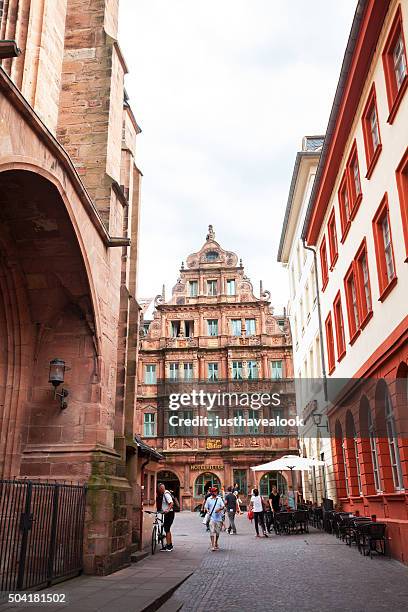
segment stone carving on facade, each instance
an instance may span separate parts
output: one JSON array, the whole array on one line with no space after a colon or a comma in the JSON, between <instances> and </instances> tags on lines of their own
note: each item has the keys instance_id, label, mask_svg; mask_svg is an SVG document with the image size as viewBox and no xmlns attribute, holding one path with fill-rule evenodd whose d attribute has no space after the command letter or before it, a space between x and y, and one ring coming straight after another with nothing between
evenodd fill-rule
<instances>
[{"instance_id":1,"label":"stone carving on facade","mask_svg":"<svg viewBox=\"0 0 408 612\"><path fill-rule=\"evenodd\" d=\"M268 290L263 290L261 294L260 299L263 301L270 301L271 297L271 292Z\"/></svg>"},{"instance_id":2,"label":"stone carving on facade","mask_svg":"<svg viewBox=\"0 0 408 612\"><path fill-rule=\"evenodd\" d=\"M250 441L250 447L259 447L260 445L259 441L254 437L252 437Z\"/></svg>"},{"instance_id":3,"label":"stone carving on facade","mask_svg":"<svg viewBox=\"0 0 408 612\"><path fill-rule=\"evenodd\" d=\"M169 438L168 444L169 446L169 448L174 449L179 448L179 440L176 438Z\"/></svg>"},{"instance_id":4,"label":"stone carving on facade","mask_svg":"<svg viewBox=\"0 0 408 612\"><path fill-rule=\"evenodd\" d=\"M214 241L215 239L215 232L213 228L213 225L210 224L208 227L208 233L206 237L206 240L209 241Z\"/></svg>"},{"instance_id":5,"label":"stone carving on facade","mask_svg":"<svg viewBox=\"0 0 408 612\"><path fill-rule=\"evenodd\" d=\"M183 448L187 448L191 449L192 447L192 440L190 439L183 439Z\"/></svg>"},{"instance_id":6,"label":"stone carving on facade","mask_svg":"<svg viewBox=\"0 0 408 612\"><path fill-rule=\"evenodd\" d=\"M165 303L165 302L164 298L162 294L157 294L154 300L154 306L156 307Z\"/></svg>"},{"instance_id":7,"label":"stone carving on facade","mask_svg":"<svg viewBox=\"0 0 408 612\"><path fill-rule=\"evenodd\" d=\"M185 281L180 277L179 277L176 284L173 288L172 291L173 295L175 293L180 293L184 291L185 289Z\"/></svg>"},{"instance_id":8,"label":"stone carving on facade","mask_svg":"<svg viewBox=\"0 0 408 612\"><path fill-rule=\"evenodd\" d=\"M234 447L244 447L244 445L243 441L239 438L234 438L233 443L234 441Z\"/></svg>"}]
</instances>

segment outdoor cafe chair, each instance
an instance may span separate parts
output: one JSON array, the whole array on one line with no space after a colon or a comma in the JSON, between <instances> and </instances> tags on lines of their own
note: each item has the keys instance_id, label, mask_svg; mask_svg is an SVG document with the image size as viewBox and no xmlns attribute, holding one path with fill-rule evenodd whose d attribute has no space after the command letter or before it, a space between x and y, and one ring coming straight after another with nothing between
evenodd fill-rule
<instances>
[{"instance_id":1,"label":"outdoor cafe chair","mask_svg":"<svg viewBox=\"0 0 408 612\"><path fill-rule=\"evenodd\" d=\"M311 521L310 521L315 528L322 529L323 525L323 510L320 506L319 508L313 508L311 512Z\"/></svg>"},{"instance_id":2,"label":"outdoor cafe chair","mask_svg":"<svg viewBox=\"0 0 408 612\"><path fill-rule=\"evenodd\" d=\"M293 528L293 513L289 512L278 512L280 513L275 513L274 518L274 525L275 533L278 535L286 534L289 535Z\"/></svg>"},{"instance_id":3,"label":"outdoor cafe chair","mask_svg":"<svg viewBox=\"0 0 408 612\"><path fill-rule=\"evenodd\" d=\"M293 529L298 533L309 533L308 523L309 524L308 514L308 510L296 510L293 514Z\"/></svg>"},{"instance_id":4,"label":"outdoor cafe chair","mask_svg":"<svg viewBox=\"0 0 408 612\"><path fill-rule=\"evenodd\" d=\"M338 526L338 531L340 539L347 542L347 538L351 529L353 520L356 518L354 515L347 514L339 517Z\"/></svg>"},{"instance_id":5,"label":"outdoor cafe chair","mask_svg":"<svg viewBox=\"0 0 408 612\"><path fill-rule=\"evenodd\" d=\"M345 539L346 543L350 546L354 543L358 545L359 541L359 529L361 525L370 523L373 521L369 518L365 517L353 517L350 521L349 525L346 529Z\"/></svg>"},{"instance_id":6,"label":"outdoor cafe chair","mask_svg":"<svg viewBox=\"0 0 408 612\"><path fill-rule=\"evenodd\" d=\"M359 536L359 542L358 544L360 552L365 556L369 555L372 559L372 553L375 552L384 555L386 554L386 525L383 523L373 522L361 525L358 530Z\"/></svg>"},{"instance_id":7,"label":"outdoor cafe chair","mask_svg":"<svg viewBox=\"0 0 408 612\"><path fill-rule=\"evenodd\" d=\"M343 516L349 516L350 512L336 512L334 513L333 522L333 533L337 536L335 537L340 538L340 524Z\"/></svg>"}]
</instances>

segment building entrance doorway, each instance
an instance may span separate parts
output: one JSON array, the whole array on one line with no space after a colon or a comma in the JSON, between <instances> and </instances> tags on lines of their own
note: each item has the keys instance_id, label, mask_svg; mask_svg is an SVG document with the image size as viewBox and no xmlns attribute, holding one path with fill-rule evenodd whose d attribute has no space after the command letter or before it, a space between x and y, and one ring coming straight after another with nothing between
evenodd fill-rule
<instances>
[{"instance_id":1,"label":"building entrance doorway","mask_svg":"<svg viewBox=\"0 0 408 612\"><path fill-rule=\"evenodd\" d=\"M161 471L157 473L157 486L161 483L165 484L166 489L170 491L177 499L180 505L181 510L180 487L180 482L176 474L170 471L164 470L166 471ZM174 508L176 512L179 509Z\"/></svg>"}]
</instances>

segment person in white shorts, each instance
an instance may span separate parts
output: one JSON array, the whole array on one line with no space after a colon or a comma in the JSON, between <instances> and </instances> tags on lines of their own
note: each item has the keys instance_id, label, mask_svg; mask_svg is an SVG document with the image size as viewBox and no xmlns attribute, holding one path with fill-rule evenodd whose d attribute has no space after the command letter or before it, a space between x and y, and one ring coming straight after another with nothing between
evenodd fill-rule
<instances>
[{"instance_id":1,"label":"person in white shorts","mask_svg":"<svg viewBox=\"0 0 408 612\"><path fill-rule=\"evenodd\" d=\"M212 552L219 549L218 541L222 526L223 512L225 508L224 502L218 494L218 487L213 487L208 491L212 494L207 500L205 504L205 509L209 517L210 536Z\"/></svg>"}]
</instances>

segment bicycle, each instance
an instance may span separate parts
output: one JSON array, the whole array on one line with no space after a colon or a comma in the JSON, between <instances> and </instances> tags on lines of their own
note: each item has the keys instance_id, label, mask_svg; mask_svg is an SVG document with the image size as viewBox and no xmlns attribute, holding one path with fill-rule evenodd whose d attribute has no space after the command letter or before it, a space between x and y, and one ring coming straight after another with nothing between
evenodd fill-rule
<instances>
[{"instance_id":1,"label":"bicycle","mask_svg":"<svg viewBox=\"0 0 408 612\"><path fill-rule=\"evenodd\" d=\"M151 543L151 547L152 555L154 555L157 547L157 543L160 543L162 550L166 548L165 542L164 521L163 516L161 512L151 511L145 511L146 514L154 515L154 519L152 531Z\"/></svg>"}]
</instances>

